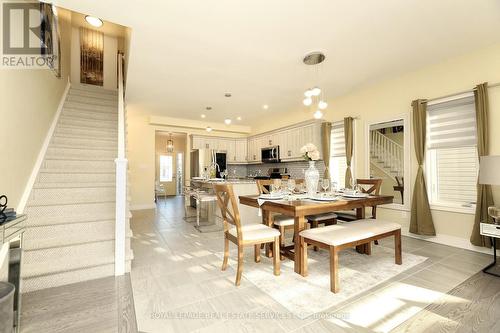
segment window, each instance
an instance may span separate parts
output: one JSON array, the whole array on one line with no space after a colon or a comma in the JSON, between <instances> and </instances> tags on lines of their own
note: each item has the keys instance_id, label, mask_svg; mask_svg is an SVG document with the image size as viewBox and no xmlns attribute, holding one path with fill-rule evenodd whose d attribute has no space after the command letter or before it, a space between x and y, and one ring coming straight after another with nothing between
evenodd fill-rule
<instances>
[{"instance_id":1,"label":"window","mask_svg":"<svg viewBox=\"0 0 500 333\"><path fill-rule=\"evenodd\" d=\"M172 156L166 155L161 155L160 158L160 181L163 182L171 182L173 178L173 160Z\"/></svg>"},{"instance_id":2,"label":"window","mask_svg":"<svg viewBox=\"0 0 500 333\"><path fill-rule=\"evenodd\" d=\"M479 166L477 152L476 124L474 100L473 95L428 106L427 130L426 174L430 205L453 208L461 207L471 211L476 201L478 168Z\"/></svg>"},{"instance_id":3,"label":"window","mask_svg":"<svg viewBox=\"0 0 500 333\"><path fill-rule=\"evenodd\" d=\"M331 179L337 183L339 188L345 187L345 175L347 167L346 160L345 146L344 125L344 121L341 121L332 123L331 137L330 154L330 175ZM354 173L354 169L352 165L351 166Z\"/></svg>"}]
</instances>

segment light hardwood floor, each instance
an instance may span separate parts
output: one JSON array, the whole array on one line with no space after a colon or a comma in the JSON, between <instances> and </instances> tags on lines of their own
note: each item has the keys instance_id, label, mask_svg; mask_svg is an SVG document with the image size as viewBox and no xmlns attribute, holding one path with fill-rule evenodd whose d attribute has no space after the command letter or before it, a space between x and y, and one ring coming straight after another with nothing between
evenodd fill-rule
<instances>
[{"instance_id":1,"label":"light hardwood floor","mask_svg":"<svg viewBox=\"0 0 500 333\"><path fill-rule=\"evenodd\" d=\"M30 332L37 333L64 333L88 332L97 333L103 332L136 333L137 329L134 304L129 273L124 276L105 278L31 292L23 295L22 300L21 332L26 333Z\"/></svg>"},{"instance_id":2,"label":"light hardwood floor","mask_svg":"<svg viewBox=\"0 0 500 333\"><path fill-rule=\"evenodd\" d=\"M428 257L427 261L361 294L354 300L347 301L326 312L334 316L352 315L366 310L366 305L381 299L396 286L403 286L410 294L401 296L401 305L394 309L384 306L373 306L371 310L380 311L380 318L371 322L359 323L355 321L327 318L313 318L299 319L243 277L240 288L234 286L234 270L220 271L221 258L213 254L223 250L222 232L200 234L193 228L193 224L183 221L184 209L182 198L171 198L159 201L157 210L133 211L132 228L135 234L132 243L135 255L131 275L139 331L147 332L315 332L379 332L390 326L391 321L400 314L409 313L414 317L393 330L399 332L439 332L428 324L437 321L441 332L493 332L500 309L499 298L500 280L478 272L491 260L491 256L405 237L402 242L404 251ZM440 299L418 314L418 295L421 291L440 295ZM391 240L381 240L381 246L393 246ZM451 321L455 322L455 328L447 330L443 329ZM281 317L259 318L263 314L279 315ZM246 260L252 260L252 251L248 251ZM447 295L447 291L461 284ZM195 318L201 314L207 317ZM192 319L180 318L186 315ZM472 320L479 323L473 326ZM227 318L235 315L239 317Z\"/></svg>"}]
</instances>

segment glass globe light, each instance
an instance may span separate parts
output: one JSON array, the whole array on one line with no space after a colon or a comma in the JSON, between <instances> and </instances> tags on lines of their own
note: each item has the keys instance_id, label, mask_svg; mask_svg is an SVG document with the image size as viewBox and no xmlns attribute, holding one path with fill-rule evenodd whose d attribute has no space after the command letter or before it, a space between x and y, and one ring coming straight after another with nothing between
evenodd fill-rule
<instances>
[{"instance_id":1,"label":"glass globe light","mask_svg":"<svg viewBox=\"0 0 500 333\"><path fill-rule=\"evenodd\" d=\"M315 96L319 96L321 92L321 89L318 87L314 87L311 91L312 95Z\"/></svg>"},{"instance_id":2,"label":"glass globe light","mask_svg":"<svg viewBox=\"0 0 500 333\"><path fill-rule=\"evenodd\" d=\"M323 117L323 113L319 110L316 110L313 115L315 119L321 119Z\"/></svg>"},{"instance_id":3,"label":"glass globe light","mask_svg":"<svg viewBox=\"0 0 500 333\"><path fill-rule=\"evenodd\" d=\"M328 104L328 103L322 100L318 103L318 105L319 109L323 110L327 108Z\"/></svg>"},{"instance_id":4,"label":"glass globe light","mask_svg":"<svg viewBox=\"0 0 500 333\"><path fill-rule=\"evenodd\" d=\"M303 100L303 104L306 106L310 106L312 103L312 99L309 97L308 97Z\"/></svg>"}]
</instances>

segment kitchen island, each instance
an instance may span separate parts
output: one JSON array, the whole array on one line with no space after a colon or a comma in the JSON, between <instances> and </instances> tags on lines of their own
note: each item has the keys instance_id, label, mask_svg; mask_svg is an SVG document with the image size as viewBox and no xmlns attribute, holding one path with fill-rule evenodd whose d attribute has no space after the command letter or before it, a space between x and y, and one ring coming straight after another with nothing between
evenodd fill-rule
<instances>
[{"instance_id":1,"label":"kitchen island","mask_svg":"<svg viewBox=\"0 0 500 333\"><path fill-rule=\"evenodd\" d=\"M258 213L258 209L240 204L238 198L241 195L254 195L258 194L257 185L254 179L229 179L225 181L203 180L191 179L191 188L201 188L213 192L213 184L232 184L239 210L241 222L243 225L250 224L262 223L262 219ZM222 223L222 219L220 211L217 206L214 213L216 219L216 223Z\"/></svg>"}]
</instances>

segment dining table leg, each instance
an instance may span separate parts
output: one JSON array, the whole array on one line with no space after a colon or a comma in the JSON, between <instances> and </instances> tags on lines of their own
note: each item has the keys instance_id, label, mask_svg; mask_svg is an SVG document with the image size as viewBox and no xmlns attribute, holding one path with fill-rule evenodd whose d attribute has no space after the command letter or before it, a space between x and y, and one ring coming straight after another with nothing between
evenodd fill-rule
<instances>
[{"instance_id":1,"label":"dining table leg","mask_svg":"<svg viewBox=\"0 0 500 333\"><path fill-rule=\"evenodd\" d=\"M263 224L267 226L272 228L273 226L272 214L271 213L269 210L262 209L262 216ZM266 243L265 246L265 253L266 257L272 257L272 248L271 243Z\"/></svg>"},{"instance_id":2,"label":"dining table leg","mask_svg":"<svg viewBox=\"0 0 500 333\"><path fill-rule=\"evenodd\" d=\"M365 219L365 207L360 207L356 209L356 216L357 220L364 219ZM359 253L363 254L367 254L368 251L366 247L368 245L364 244L362 245L360 245L356 246L356 251Z\"/></svg>"},{"instance_id":3,"label":"dining table leg","mask_svg":"<svg viewBox=\"0 0 500 333\"><path fill-rule=\"evenodd\" d=\"M300 232L305 229L305 216L295 216L294 231L295 238L294 247L294 271L297 273L302 275L305 274L305 261L304 254L300 245L300 241L299 236Z\"/></svg>"}]
</instances>

